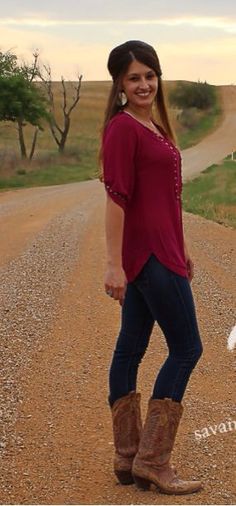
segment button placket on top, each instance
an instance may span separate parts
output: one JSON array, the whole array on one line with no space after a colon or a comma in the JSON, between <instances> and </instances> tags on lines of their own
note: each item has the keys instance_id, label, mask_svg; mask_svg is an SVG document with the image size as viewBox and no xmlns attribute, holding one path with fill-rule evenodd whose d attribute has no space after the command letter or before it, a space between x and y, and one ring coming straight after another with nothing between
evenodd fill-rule
<instances>
[{"instance_id":1,"label":"button placket on top","mask_svg":"<svg viewBox=\"0 0 236 506\"><path fill-rule=\"evenodd\" d=\"M178 181L177 161L178 163L177 155L179 155L179 159L180 163L181 164L181 156L177 148L171 145L166 138L154 134L155 137L162 142L167 146L168 146L173 156L174 164L174 187L175 195L177 200L180 200L180 197L182 189L181 168L180 164L180 173L179 182Z\"/></svg>"}]
</instances>

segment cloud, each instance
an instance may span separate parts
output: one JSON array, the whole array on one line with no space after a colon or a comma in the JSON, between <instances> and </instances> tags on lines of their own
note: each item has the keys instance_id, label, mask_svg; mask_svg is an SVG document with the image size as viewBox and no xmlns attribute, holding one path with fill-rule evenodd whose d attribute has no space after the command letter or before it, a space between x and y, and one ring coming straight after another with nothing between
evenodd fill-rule
<instances>
[{"instance_id":1,"label":"cloud","mask_svg":"<svg viewBox=\"0 0 236 506\"><path fill-rule=\"evenodd\" d=\"M171 17L155 19L122 19L118 20L112 19L97 19L99 20L81 19L55 19L36 17L14 18L8 17L0 19L0 26L37 27L42 28L80 26L85 26L118 25L153 25L178 27L183 25L192 26L195 28L204 28L219 29L231 33L236 33L236 19L225 17L206 17L187 16L183 17Z\"/></svg>"},{"instance_id":2,"label":"cloud","mask_svg":"<svg viewBox=\"0 0 236 506\"><path fill-rule=\"evenodd\" d=\"M211 84L223 84L236 83L236 76L235 69L231 62L236 61L236 49L235 38L216 38L211 40L206 44L205 40L193 41L188 43L184 42L177 44L164 42L155 44L161 57L161 63L164 79L176 80L185 79L193 81L206 81Z\"/></svg>"},{"instance_id":3,"label":"cloud","mask_svg":"<svg viewBox=\"0 0 236 506\"><path fill-rule=\"evenodd\" d=\"M187 25L192 26L196 28L205 28L220 29L226 31L230 33L236 33L236 19L234 20L226 18L216 17L200 17L188 16L190 17L162 18L164 19L139 20L127 21L127 24L141 24L160 25L177 27L178 26Z\"/></svg>"},{"instance_id":4,"label":"cloud","mask_svg":"<svg viewBox=\"0 0 236 506\"><path fill-rule=\"evenodd\" d=\"M18 55L20 59L24 59L27 61L32 61L32 54L35 49L39 50L41 61L52 66L52 79L59 80L62 74L67 79L74 80L77 74L81 73L85 80L99 80L108 79L109 75L106 69L106 61L110 48L105 44L88 43L66 39L62 39L61 34L43 33L32 30L27 31L18 29L11 30L9 27L4 27L1 31L1 50L5 51L10 49ZM20 48L15 45L12 41L20 41Z\"/></svg>"},{"instance_id":5,"label":"cloud","mask_svg":"<svg viewBox=\"0 0 236 506\"><path fill-rule=\"evenodd\" d=\"M60 79L62 73L66 79L74 79L77 72L82 73L85 80L105 80L110 78L106 67L108 55L112 48L126 40L139 38L147 41L155 47L160 57L164 75L164 79L188 79L194 81L200 79L216 84L224 84L236 82L236 75L235 66L231 63L236 61L236 24L233 19L225 17L167 17L156 20L126 20L122 22L101 20L95 23L88 20L67 20L49 19L45 16L39 17L21 18L25 25L21 26L16 18L5 18L0 20L1 30L1 50L11 49L22 57L31 60L32 50L39 49L42 60L51 64L53 72L53 79Z\"/></svg>"},{"instance_id":6,"label":"cloud","mask_svg":"<svg viewBox=\"0 0 236 506\"><path fill-rule=\"evenodd\" d=\"M230 60L232 63L232 56L236 61L236 43L234 37L228 38L221 38L213 38L208 40L206 48L206 41L189 41L187 45L185 41L181 43L177 44L174 42L169 43L167 42L159 42L158 44L160 52L167 54L172 57L174 55L178 55L181 57L187 56L190 60L194 57L198 57L200 61L204 61L205 58L211 58L218 57L219 64L222 66L222 61L225 68L225 58Z\"/></svg>"},{"instance_id":7,"label":"cloud","mask_svg":"<svg viewBox=\"0 0 236 506\"><path fill-rule=\"evenodd\" d=\"M4 27L1 31L1 38L6 50L13 47L13 51L18 53L20 57L24 57L27 61L31 61L33 49L39 49L42 62L51 64L53 79L59 80L62 74L66 79L73 80L78 73L83 74L83 80L106 80L110 78L107 68L107 60L111 47L111 43L72 40L68 38L62 38L59 34L45 33L35 30L14 30ZM226 84L236 81L232 61L236 61L236 48L233 38L212 39L207 45L204 40L190 42L187 44L183 41L177 44L173 42L157 41L153 40L153 46L157 49L161 59L164 79L186 79L194 81L201 80L206 80L210 83ZM20 47L14 49L12 41L20 41Z\"/></svg>"},{"instance_id":8,"label":"cloud","mask_svg":"<svg viewBox=\"0 0 236 506\"><path fill-rule=\"evenodd\" d=\"M236 13L235 0L227 0L225 3L220 0L191 0L179 2L175 0L118 0L88 0L84 1L80 0L49 0L40 0L40 2L32 2L32 0L7 0L1 4L1 15L5 17L11 17L13 12L15 17L24 18L40 17L67 19L97 20L101 19L108 20L130 19L163 18L170 17L170 12L173 17L198 16L210 17L214 12L214 16L221 16L235 17Z\"/></svg>"}]
</instances>

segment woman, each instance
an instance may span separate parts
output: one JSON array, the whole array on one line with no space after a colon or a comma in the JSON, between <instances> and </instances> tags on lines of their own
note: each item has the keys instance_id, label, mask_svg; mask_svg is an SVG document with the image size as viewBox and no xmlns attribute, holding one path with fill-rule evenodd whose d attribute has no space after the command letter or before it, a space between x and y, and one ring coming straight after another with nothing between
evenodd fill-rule
<instances>
[{"instance_id":1,"label":"woman","mask_svg":"<svg viewBox=\"0 0 236 506\"><path fill-rule=\"evenodd\" d=\"M171 494L182 494L195 492L202 487L199 481L182 481L169 462L183 408L181 402L191 373L202 353L202 346L199 334L190 282L193 277L193 265L183 238L181 199L181 158L168 117L164 99L160 64L155 50L149 45L140 41L129 41L113 49L109 55L108 68L113 80L105 117L101 153L103 172L101 179L105 185L107 197L105 222L107 250L107 266L105 276L105 290L108 295L118 301L122 307L121 326L112 361L109 377L110 388L109 399L112 415L115 450L114 469L116 475L122 484L136 483L139 487L147 490L152 482L163 492ZM169 354L158 374L149 403L145 424L142 430L140 411L140 394L136 392L136 386L138 367L145 353L155 321L160 325L167 343ZM155 121L154 113L158 113L160 124Z\"/></svg>"}]
</instances>

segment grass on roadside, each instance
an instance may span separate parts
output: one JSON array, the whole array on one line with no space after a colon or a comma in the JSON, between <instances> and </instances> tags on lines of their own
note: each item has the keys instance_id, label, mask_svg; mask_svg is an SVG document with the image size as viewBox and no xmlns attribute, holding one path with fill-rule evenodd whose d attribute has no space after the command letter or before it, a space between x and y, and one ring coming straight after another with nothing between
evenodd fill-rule
<instances>
[{"instance_id":1,"label":"grass on roadside","mask_svg":"<svg viewBox=\"0 0 236 506\"><path fill-rule=\"evenodd\" d=\"M179 145L182 150L197 144L206 136L218 127L218 126L222 120L222 112L219 102L215 107L210 110L203 113L196 125L192 128L190 128L186 131L180 132L179 139Z\"/></svg>"},{"instance_id":2,"label":"grass on roadside","mask_svg":"<svg viewBox=\"0 0 236 506\"><path fill-rule=\"evenodd\" d=\"M81 168L73 166L69 166L61 163L56 166L56 163L41 169L28 172L23 167L19 169L17 174L13 177L9 179L0 179L0 188L4 190L12 188L27 188L41 186L46 186L70 183L75 182L79 182L88 179L86 169L82 170Z\"/></svg>"},{"instance_id":3,"label":"grass on roadside","mask_svg":"<svg viewBox=\"0 0 236 506\"><path fill-rule=\"evenodd\" d=\"M236 153L234 162L228 157L220 164L211 166L201 173L202 174L190 182L186 182L183 187L183 209L194 214L200 215L206 218L222 224L236 228Z\"/></svg>"}]
</instances>

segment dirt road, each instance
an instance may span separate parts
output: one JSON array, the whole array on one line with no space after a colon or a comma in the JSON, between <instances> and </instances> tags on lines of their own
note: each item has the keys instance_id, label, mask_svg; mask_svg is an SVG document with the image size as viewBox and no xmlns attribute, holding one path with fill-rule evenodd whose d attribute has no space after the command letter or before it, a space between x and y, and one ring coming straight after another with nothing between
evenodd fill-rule
<instances>
[{"instance_id":1,"label":"dirt road","mask_svg":"<svg viewBox=\"0 0 236 506\"><path fill-rule=\"evenodd\" d=\"M1 244L0 267L1 364L0 417L0 504L235 504L235 431L233 422L236 418L235 397L235 352L227 349L227 338L235 322L236 278L236 236L233 230L184 212L185 233L195 264L195 275L192 285L204 349L204 353L189 383L184 400L184 414L173 458L182 476L202 479L205 489L196 495L179 497L161 495L155 491L141 492L133 486L123 487L117 483L112 470L113 449L110 412L107 401L107 378L113 347L119 329L120 305L104 294L103 275L105 266L104 217L104 188L98 180L55 187L13 191L0 195L0 228ZM140 370L139 389L142 394L142 411L144 416L156 373L166 354L166 346L161 331L155 326L150 345Z\"/></svg>"},{"instance_id":2,"label":"dirt road","mask_svg":"<svg viewBox=\"0 0 236 506\"><path fill-rule=\"evenodd\" d=\"M10 192L1 196L1 218L0 222L1 244L1 374L2 378L1 399L1 485L0 504L204 504L233 504L235 500L234 491L235 431L229 430L196 439L195 432L210 426L214 427L236 419L234 381L235 354L226 349L227 337L234 323L234 307L236 291L235 272L235 234L231 229L188 214L184 215L185 231L196 265L196 273L192 284L205 351L197 370L193 375L185 397L185 410L174 456L174 460L185 477L193 476L202 478L205 488L201 493L188 497L169 497L153 492L139 492L134 486L124 487L117 484L112 471L112 457L113 451L110 414L107 402L107 376L113 345L118 331L120 306L105 295L103 289L103 274L105 262L105 250L103 226L104 200L103 187L97 180L64 186ZM140 371L139 388L142 393L142 406L144 414L156 372L166 353L163 336L156 325L150 346Z\"/></svg>"},{"instance_id":3,"label":"dirt road","mask_svg":"<svg viewBox=\"0 0 236 506\"><path fill-rule=\"evenodd\" d=\"M219 128L201 142L195 146L187 149L182 152L183 166L183 180L186 181L195 177L206 168L215 163L219 163L222 159L233 151L236 151L236 86L230 85L228 86L222 86L222 94L224 115L224 119Z\"/></svg>"}]
</instances>

